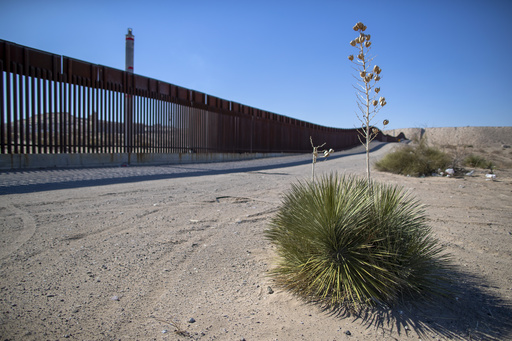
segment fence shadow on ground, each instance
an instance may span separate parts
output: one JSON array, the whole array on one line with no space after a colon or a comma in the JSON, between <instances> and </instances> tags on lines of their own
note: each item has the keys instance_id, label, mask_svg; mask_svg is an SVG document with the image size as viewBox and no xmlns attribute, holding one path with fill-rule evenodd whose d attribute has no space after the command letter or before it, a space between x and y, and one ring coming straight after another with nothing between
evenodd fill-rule
<instances>
[{"instance_id":1,"label":"fence shadow on ground","mask_svg":"<svg viewBox=\"0 0 512 341\"><path fill-rule=\"evenodd\" d=\"M246 172L255 172L311 164L311 154L302 154L290 161L285 158L274 158L260 159L261 162L248 161L202 164L179 165L143 166L128 167L124 168L118 167L85 168L75 169L64 168L60 169L26 170L5 171L0 174L24 173L27 177L44 177L41 173L52 173L52 179L45 182L32 181L27 183L0 186L0 195L31 193L45 191L109 185L134 183L138 182L180 178ZM354 148L336 153L328 158L335 159L365 153L364 148L359 146ZM94 169L99 176L90 175L81 177L80 172L86 172ZM372 147L371 152L381 149L387 143L377 143ZM66 179L64 175L71 171L78 174L78 176L72 176L76 179ZM60 181L59 172L63 174Z\"/></svg>"}]
</instances>

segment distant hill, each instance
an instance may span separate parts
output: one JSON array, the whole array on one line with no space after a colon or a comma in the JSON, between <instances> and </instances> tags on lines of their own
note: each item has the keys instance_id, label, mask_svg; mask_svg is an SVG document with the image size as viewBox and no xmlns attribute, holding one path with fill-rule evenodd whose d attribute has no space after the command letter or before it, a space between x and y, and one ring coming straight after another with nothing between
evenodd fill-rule
<instances>
[{"instance_id":1,"label":"distant hill","mask_svg":"<svg viewBox=\"0 0 512 341\"><path fill-rule=\"evenodd\" d=\"M410 128L385 130L384 133L392 136L396 136L403 132L408 139L413 139L419 137L425 136L430 144L435 145L453 145L451 146L461 145L479 147L496 147L505 145L512 146L512 127L447 127L445 128Z\"/></svg>"}]
</instances>

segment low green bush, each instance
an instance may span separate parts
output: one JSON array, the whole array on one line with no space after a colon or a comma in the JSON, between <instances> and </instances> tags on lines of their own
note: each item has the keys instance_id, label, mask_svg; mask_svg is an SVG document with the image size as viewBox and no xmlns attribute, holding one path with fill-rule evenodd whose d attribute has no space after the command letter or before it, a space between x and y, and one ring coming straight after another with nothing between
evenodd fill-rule
<instances>
[{"instance_id":1,"label":"low green bush","mask_svg":"<svg viewBox=\"0 0 512 341\"><path fill-rule=\"evenodd\" d=\"M371 182L369 187L367 179L332 174L321 178L316 182L300 182L293 185L291 191L285 195L283 202L266 233L266 237L276 246L277 262L271 274L285 288L309 300L320 301L331 306L355 307L365 305L391 304L408 295L427 297L443 296L447 271L450 267L449 257L442 253L443 249L434 237L426 223L426 217L420 204L397 187Z\"/></svg>"},{"instance_id":2,"label":"low green bush","mask_svg":"<svg viewBox=\"0 0 512 341\"><path fill-rule=\"evenodd\" d=\"M464 165L471 167L484 168L490 168L492 167L492 163L488 161L484 158L481 156L471 154L464 159Z\"/></svg>"},{"instance_id":3,"label":"low green bush","mask_svg":"<svg viewBox=\"0 0 512 341\"><path fill-rule=\"evenodd\" d=\"M413 145L411 144L401 146L391 153L387 154L380 160L375 163L375 166L377 170L398 174L415 176L430 175L433 173L437 173L440 169L443 171L450 166L452 160L449 155L436 148L427 146L426 143L421 143Z\"/></svg>"}]
</instances>

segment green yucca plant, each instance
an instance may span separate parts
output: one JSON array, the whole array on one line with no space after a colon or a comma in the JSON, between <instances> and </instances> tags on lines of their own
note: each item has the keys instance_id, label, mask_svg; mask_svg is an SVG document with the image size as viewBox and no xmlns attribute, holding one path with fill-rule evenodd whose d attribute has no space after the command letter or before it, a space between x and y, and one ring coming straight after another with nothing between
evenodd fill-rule
<instances>
[{"instance_id":1,"label":"green yucca plant","mask_svg":"<svg viewBox=\"0 0 512 341\"><path fill-rule=\"evenodd\" d=\"M307 299L319 300L331 306L345 305L349 306L391 304L405 295L414 294L424 295L428 293L443 294L444 272L450 268L448 257L442 254L442 248L432 236L422 206L396 187L384 185L373 182L368 187L368 180L332 174L322 177L318 182L300 182L293 185L291 191L285 195L282 205L266 233L266 237L276 246L278 259L272 274L281 285Z\"/></svg>"}]
</instances>

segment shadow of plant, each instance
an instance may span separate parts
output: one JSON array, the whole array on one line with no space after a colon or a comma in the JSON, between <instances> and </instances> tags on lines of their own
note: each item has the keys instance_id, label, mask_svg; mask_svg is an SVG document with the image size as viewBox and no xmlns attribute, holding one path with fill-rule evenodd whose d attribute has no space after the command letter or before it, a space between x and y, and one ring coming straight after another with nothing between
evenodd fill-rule
<instances>
[{"instance_id":1,"label":"shadow of plant","mask_svg":"<svg viewBox=\"0 0 512 341\"><path fill-rule=\"evenodd\" d=\"M448 289L453 293L451 297L438 298L434 301L405 299L399 304L391 308L387 307L368 307L356 312L345 307L324 307L323 310L339 318L350 318L355 322L359 321L368 328L373 328L389 333L396 333L400 335L415 333L421 338L434 339L443 338L467 340L503 340L512 338L512 305L494 293L496 288L488 284L482 279L470 274L456 271L452 276L457 279Z\"/></svg>"}]
</instances>

